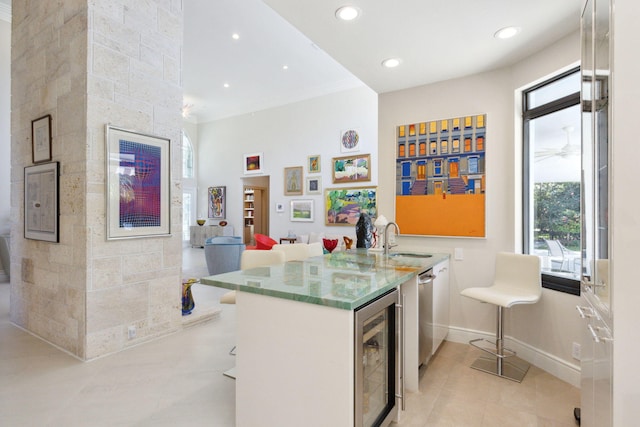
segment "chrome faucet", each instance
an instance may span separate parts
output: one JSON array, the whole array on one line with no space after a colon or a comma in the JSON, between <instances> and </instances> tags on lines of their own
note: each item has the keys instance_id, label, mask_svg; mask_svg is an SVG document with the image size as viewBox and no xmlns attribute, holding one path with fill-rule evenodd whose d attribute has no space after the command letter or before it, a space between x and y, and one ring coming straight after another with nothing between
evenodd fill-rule
<instances>
[{"instance_id":1,"label":"chrome faucet","mask_svg":"<svg viewBox=\"0 0 640 427\"><path fill-rule=\"evenodd\" d=\"M393 247L397 246L397 244L391 245L391 244L388 238L388 230L392 225L394 226L396 231L396 235L400 235L400 230L398 225L394 222L390 222L385 226L384 233L384 254L388 256L391 247Z\"/></svg>"}]
</instances>

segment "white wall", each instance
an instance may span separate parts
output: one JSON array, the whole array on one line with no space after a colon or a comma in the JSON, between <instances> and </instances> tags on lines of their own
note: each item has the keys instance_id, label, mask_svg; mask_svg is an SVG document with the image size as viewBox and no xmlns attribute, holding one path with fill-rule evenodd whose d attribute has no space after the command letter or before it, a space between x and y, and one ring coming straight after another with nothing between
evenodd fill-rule
<instances>
[{"instance_id":1,"label":"white wall","mask_svg":"<svg viewBox=\"0 0 640 427\"><path fill-rule=\"evenodd\" d=\"M614 61L613 68L613 116L611 149L612 153L612 203L610 217L613 224L611 258L612 306L614 323L613 362L613 391L614 395L613 412L613 426L636 426L640 413L640 389L637 382L640 377L640 343L638 339L638 303L640 299L640 289L637 276L638 259L636 249L640 244L640 205L637 195L637 160L640 156L640 146L637 142L638 111L640 63L637 53L637 47L640 43L640 32L638 28L639 7L636 0L616 0L613 34Z\"/></svg>"},{"instance_id":2,"label":"white wall","mask_svg":"<svg viewBox=\"0 0 640 427\"><path fill-rule=\"evenodd\" d=\"M305 181L307 176L307 156L320 154L321 158L322 189L345 186L331 184L330 158L341 156L339 142L340 131L349 128L359 128L362 148L359 153L371 153L372 181L359 184L375 186L378 182L377 159L377 95L367 87L332 94L285 106L198 125L198 188L199 213L206 204L206 191L209 186L227 186L227 221L234 226L236 235L242 235L242 178L254 175L243 176L243 154L263 151L265 175L270 175L270 235L275 239L286 236L290 229L297 234L304 234L313 231L339 235L355 235L355 227L334 226L326 227L324 223L322 195L284 196L284 167L303 166ZM314 199L315 219L314 223L289 221L289 203L295 199ZM285 213L275 213L275 203L284 203Z\"/></svg>"},{"instance_id":3,"label":"white wall","mask_svg":"<svg viewBox=\"0 0 640 427\"><path fill-rule=\"evenodd\" d=\"M486 239L423 237L404 237L400 239L401 247L452 253L454 248L462 248L465 255L462 261L451 261L451 325L455 336L464 337L475 331L495 333L495 307L460 297L458 292L468 287L489 284L492 278L496 251L521 251L520 220L520 167L521 151L518 142L520 130L516 126L520 106L516 104L514 91L526 83L564 68L578 60L580 52L578 35L574 34L515 66L472 76L379 95L379 159L384 159L379 166L380 208L390 220L394 215L395 164L391 159L395 159L395 128L401 124L487 113L487 154ZM571 358L572 341L580 341L579 323L574 307L579 298L545 289L541 302L536 305L514 308L507 319L506 333L536 349L528 357L544 368L556 369L544 364L557 357L568 367L569 375L560 374L565 379L577 384L577 362Z\"/></svg>"},{"instance_id":4,"label":"white wall","mask_svg":"<svg viewBox=\"0 0 640 427\"><path fill-rule=\"evenodd\" d=\"M8 233L10 228L9 224L10 218L10 171L11 167L10 158L11 143L10 138L10 80L11 56L10 52L11 48L11 23L0 20L0 202L0 234Z\"/></svg>"}]
</instances>

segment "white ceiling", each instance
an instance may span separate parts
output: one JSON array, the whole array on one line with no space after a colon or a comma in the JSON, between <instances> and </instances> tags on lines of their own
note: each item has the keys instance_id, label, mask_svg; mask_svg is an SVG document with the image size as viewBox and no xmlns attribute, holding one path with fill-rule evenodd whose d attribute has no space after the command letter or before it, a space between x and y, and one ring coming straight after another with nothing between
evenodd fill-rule
<instances>
[{"instance_id":1,"label":"white ceiling","mask_svg":"<svg viewBox=\"0 0 640 427\"><path fill-rule=\"evenodd\" d=\"M184 29L183 78L185 103L192 104L192 119L201 122L260 110L351 88L363 86L362 82L355 77L260 0L184 0ZM231 39L234 32L241 37L237 40ZM288 66L288 70L282 70L284 65Z\"/></svg>"},{"instance_id":2,"label":"white ceiling","mask_svg":"<svg viewBox=\"0 0 640 427\"><path fill-rule=\"evenodd\" d=\"M513 64L578 29L581 0L397 0L393 2L377 0L245 0L184 0L185 18L184 84L186 102L193 104L194 120L203 121L254 111L356 86L361 81L378 93L382 93L473 74ZM337 21L335 10L346 3L362 9L361 17L351 22ZM499 40L492 37L496 30L509 25L521 27L521 33L513 39ZM383 69L380 62L389 57L399 57L403 63L397 69ZM240 41L230 39L233 32L240 33ZM290 68L285 72L280 68L286 63ZM232 86L226 89L221 86L226 82Z\"/></svg>"},{"instance_id":3,"label":"white ceiling","mask_svg":"<svg viewBox=\"0 0 640 427\"><path fill-rule=\"evenodd\" d=\"M397 0L393 1L367 0L184 0L184 26L183 79L185 103L193 105L191 120L200 122L252 112L366 84L378 93L402 89L477 73L510 65L578 29L581 0ZM351 22L340 22L335 17L335 10L346 3L362 9L361 17ZM509 25L521 26L522 32L514 39L500 40L493 38L494 31ZM391 56L401 58L401 67L386 70L379 64ZM10 0L0 0L0 5L10 6ZM233 32L241 35L239 40L231 39Z\"/></svg>"}]
</instances>

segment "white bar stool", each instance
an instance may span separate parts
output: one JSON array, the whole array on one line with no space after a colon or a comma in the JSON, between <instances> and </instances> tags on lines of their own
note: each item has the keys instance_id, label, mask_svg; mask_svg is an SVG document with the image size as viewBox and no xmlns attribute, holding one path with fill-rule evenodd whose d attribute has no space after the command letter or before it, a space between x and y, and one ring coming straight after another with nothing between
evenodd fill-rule
<instances>
[{"instance_id":1,"label":"white bar stool","mask_svg":"<svg viewBox=\"0 0 640 427\"><path fill-rule=\"evenodd\" d=\"M502 252L497 254L494 284L488 287L475 287L464 289L460 294L485 303L490 303L497 306L496 343L482 338L473 340L468 343L491 355L479 357L470 367L521 383L530 366L528 363L516 357L516 353L504 346L504 309L520 304L532 304L538 302L541 296L541 262L539 256L531 255L515 254ZM493 347L489 348L477 344L482 341L490 343Z\"/></svg>"}]
</instances>

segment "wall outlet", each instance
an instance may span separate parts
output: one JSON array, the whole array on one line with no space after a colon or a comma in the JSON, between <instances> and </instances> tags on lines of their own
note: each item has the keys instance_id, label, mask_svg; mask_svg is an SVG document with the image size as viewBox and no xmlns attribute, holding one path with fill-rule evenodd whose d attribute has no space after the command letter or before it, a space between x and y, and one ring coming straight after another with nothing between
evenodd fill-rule
<instances>
[{"instance_id":1,"label":"wall outlet","mask_svg":"<svg viewBox=\"0 0 640 427\"><path fill-rule=\"evenodd\" d=\"M135 338L137 333L136 326L133 325L128 327L128 339L133 339Z\"/></svg>"},{"instance_id":2,"label":"wall outlet","mask_svg":"<svg viewBox=\"0 0 640 427\"><path fill-rule=\"evenodd\" d=\"M572 348L572 357L577 360L581 360L581 344L574 342L573 341Z\"/></svg>"}]
</instances>

